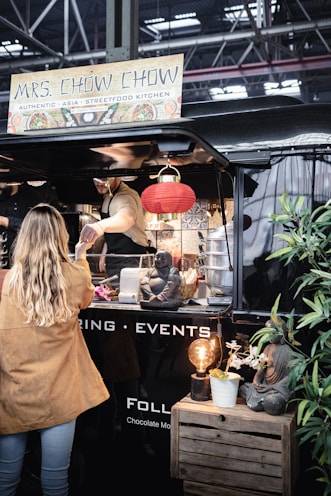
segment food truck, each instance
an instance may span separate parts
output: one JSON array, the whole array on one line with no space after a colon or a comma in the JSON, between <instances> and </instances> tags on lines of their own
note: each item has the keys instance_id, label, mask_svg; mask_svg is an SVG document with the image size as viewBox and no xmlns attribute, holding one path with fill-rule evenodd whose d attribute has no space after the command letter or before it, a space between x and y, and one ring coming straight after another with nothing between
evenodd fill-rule
<instances>
[{"instance_id":1,"label":"food truck","mask_svg":"<svg viewBox=\"0 0 331 496\"><path fill-rule=\"evenodd\" d=\"M280 312L290 311L295 304L290 286L294 276L276 261L266 262L267 255L278 249L280 240L274 237L277 227L270 222L269 214L280 212L279 198L286 190L291 197L305 196L305 206L312 208L329 200L331 191L330 149L331 143L331 104L304 104L293 97L263 97L237 101L182 104L178 96L160 97L160 92L156 98L165 111L158 119L157 106L150 94L140 104L129 105L130 119L126 117L115 102L100 108L94 105L75 113L68 102L59 115L51 109L43 110L21 106L21 113L10 110L7 132L0 139L0 182L26 182L55 191L60 209L67 223L72 245L77 241L82 224L96 219L100 200L93 186L93 177L120 176L141 194L149 186L156 183L163 168L174 167L180 174L180 181L194 189L196 200L193 207L173 220L160 221L156 214L146 215L146 229L154 249L170 249L179 268L193 256L198 276L194 290L177 310L150 310L141 308L138 297L131 301L95 299L89 308L81 312L81 328L93 358L102 371L103 352L109 333L122 331L128 326L135 326L138 343L146 359L141 398L127 398L127 421L141 429L141 422L132 412L142 413L147 448L146 459L139 463L139 474L147 483L153 473L159 487L168 488L174 494L181 494L180 482L170 478L170 418L172 405L190 392L190 376L194 369L187 356L188 345L196 338L217 335L221 343L234 338L237 333L249 336L267 320L276 297L281 290L288 296L281 303ZM71 473L73 494L98 494L98 484L113 484L116 476L106 462L107 414L97 409L79 418ZM25 474L25 495L36 483L32 447ZM98 285L104 276L96 268L97 253L90 253L90 262L94 284ZM12 129L15 123L24 127L19 133ZM131 469L126 468L129 478Z\"/></svg>"}]
</instances>

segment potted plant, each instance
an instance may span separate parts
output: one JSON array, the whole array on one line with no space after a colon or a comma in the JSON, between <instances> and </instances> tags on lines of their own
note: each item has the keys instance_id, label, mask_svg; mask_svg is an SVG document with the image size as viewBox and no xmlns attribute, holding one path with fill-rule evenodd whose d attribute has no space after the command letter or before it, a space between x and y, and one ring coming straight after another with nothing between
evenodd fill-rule
<instances>
[{"instance_id":1,"label":"potted plant","mask_svg":"<svg viewBox=\"0 0 331 496\"><path fill-rule=\"evenodd\" d=\"M282 214L271 214L272 222L284 225L284 233L274 235L284 240L285 246L270 255L267 260L278 257L289 267L298 263L302 273L296 277L294 285L295 290L294 299L300 301L303 312L299 314L294 308L287 316L283 312L281 318L285 319L288 332L287 342L293 348L293 359L289 364L289 386L295 394L293 401L297 403L297 433L300 446L308 447L311 454L311 465L309 469L314 470L315 480L323 484L323 496L331 495L331 322L331 200L313 210L302 207L305 198L300 197L295 201L290 199L286 191L280 198ZM283 333L279 311L281 299L287 295L279 294L271 311L271 318L275 327L259 329L252 337L250 342L257 344L259 353L272 336Z\"/></svg>"},{"instance_id":2,"label":"potted plant","mask_svg":"<svg viewBox=\"0 0 331 496\"><path fill-rule=\"evenodd\" d=\"M222 407L234 407L236 403L237 399L240 380L244 379L238 373L230 370L230 368L238 370L243 366L248 366L256 370L267 365L267 357L262 353L257 356L257 346L248 345L248 347L244 347L237 342L237 340L233 340L230 342L226 342L225 344L229 351L228 356L225 362L225 371L218 367L209 370L211 393L212 399L215 406Z\"/></svg>"}]
</instances>

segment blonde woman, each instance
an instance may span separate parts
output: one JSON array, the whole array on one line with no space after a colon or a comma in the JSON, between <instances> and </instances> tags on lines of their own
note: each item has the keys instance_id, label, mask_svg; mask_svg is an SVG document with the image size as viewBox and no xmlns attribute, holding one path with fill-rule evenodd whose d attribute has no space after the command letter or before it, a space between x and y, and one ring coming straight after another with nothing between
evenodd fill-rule
<instances>
[{"instance_id":1,"label":"blonde woman","mask_svg":"<svg viewBox=\"0 0 331 496\"><path fill-rule=\"evenodd\" d=\"M41 484L44 496L65 496L69 494L68 473L77 415L108 400L109 394L99 373L91 358L80 328L78 316L81 309L88 307L95 295L85 251L92 245L80 242L75 246L75 261L68 257L68 233L62 216L55 208L47 204L39 204L30 210L24 219L14 246L13 265L4 277L0 307L0 496L14 496L19 483L29 431L39 431L41 443Z\"/></svg>"}]
</instances>

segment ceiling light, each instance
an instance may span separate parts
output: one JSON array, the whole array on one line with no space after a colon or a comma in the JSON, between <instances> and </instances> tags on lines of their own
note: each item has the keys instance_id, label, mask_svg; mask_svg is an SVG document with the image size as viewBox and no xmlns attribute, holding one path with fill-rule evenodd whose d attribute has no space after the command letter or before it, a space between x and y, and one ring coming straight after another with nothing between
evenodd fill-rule
<instances>
[{"instance_id":1,"label":"ceiling light","mask_svg":"<svg viewBox=\"0 0 331 496\"><path fill-rule=\"evenodd\" d=\"M175 15L175 19L182 19L195 18L196 16L196 12L190 12L192 13L181 14Z\"/></svg>"},{"instance_id":2,"label":"ceiling light","mask_svg":"<svg viewBox=\"0 0 331 496\"><path fill-rule=\"evenodd\" d=\"M223 100L238 99L247 98L248 96L245 86L241 85L233 85L235 86L230 86L222 88L214 88L210 89L210 96L211 96L213 100L220 100L225 101Z\"/></svg>"},{"instance_id":3,"label":"ceiling light","mask_svg":"<svg viewBox=\"0 0 331 496\"><path fill-rule=\"evenodd\" d=\"M146 20L144 21L148 28L152 27L157 30L162 31L179 29L192 28L200 27L201 23L196 17L196 12L192 12L188 13L175 15L173 20L166 21L165 18L158 18Z\"/></svg>"},{"instance_id":4,"label":"ceiling light","mask_svg":"<svg viewBox=\"0 0 331 496\"><path fill-rule=\"evenodd\" d=\"M24 49L23 45L18 41L20 40L16 40L13 42L7 40L1 42L0 51L0 55L3 54L7 54L11 53L12 54L16 52L20 52Z\"/></svg>"},{"instance_id":5,"label":"ceiling light","mask_svg":"<svg viewBox=\"0 0 331 496\"><path fill-rule=\"evenodd\" d=\"M165 18L163 17L158 17L160 18L155 18L147 20L146 20L143 22L147 25L153 24L160 23L165 21Z\"/></svg>"},{"instance_id":6,"label":"ceiling light","mask_svg":"<svg viewBox=\"0 0 331 496\"><path fill-rule=\"evenodd\" d=\"M239 18L243 22L249 22L248 14L242 5L234 5L229 7L225 7L224 10L225 18L233 22L238 21ZM257 2L251 2L248 6L254 19L257 19L258 15L258 9ZM276 0L272 0L271 3L270 10L272 15L276 12ZM263 9L259 13L263 19L264 14Z\"/></svg>"},{"instance_id":7,"label":"ceiling light","mask_svg":"<svg viewBox=\"0 0 331 496\"><path fill-rule=\"evenodd\" d=\"M264 86L266 95L300 95L300 88L301 82L296 79L291 80L286 80L280 83L265 82Z\"/></svg>"},{"instance_id":8,"label":"ceiling light","mask_svg":"<svg viewBox=\"0 0 331 496\"><path fill-rule=\"evenodd\" d=\"M196 19L179 19L177 20L167 21L160 23L153 24L152 26L156 29L160 31L172 30L179 29L196 27L200 27L200 21Z\"/></svg>"}]
</instances>

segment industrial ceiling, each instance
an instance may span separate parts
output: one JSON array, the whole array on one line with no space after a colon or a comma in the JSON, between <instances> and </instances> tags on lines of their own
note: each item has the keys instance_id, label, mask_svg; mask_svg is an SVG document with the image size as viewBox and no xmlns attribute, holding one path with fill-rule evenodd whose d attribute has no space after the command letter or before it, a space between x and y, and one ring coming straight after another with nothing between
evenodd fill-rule
<instances>
[{"instance_id":1,"label":"industrial ceiling","mask_svg":"<svg viewBox=\"0 0 331 496\"><path fill-rule=\"evenodd\" d=\"M259 0L255 2L232 0L10 0L2 0L0 8L0 29L2 45L0 45L0 118L5 119L7 115L11 74L55 69L125 60L184 53L183 102L211 101L213 92L224 96L231 88L240 86L245 88L248 97L262 96L266 95L267 82L274 89L291 90L291 81L299 80L298 96L304 103L319 102L331 102L331 2L327 0ZM174 26L173 21L186 14L193 14L194 26L179 28ZM163 30L155 23L157 19L163 22Z\"/></svg>"}]
</instances>

